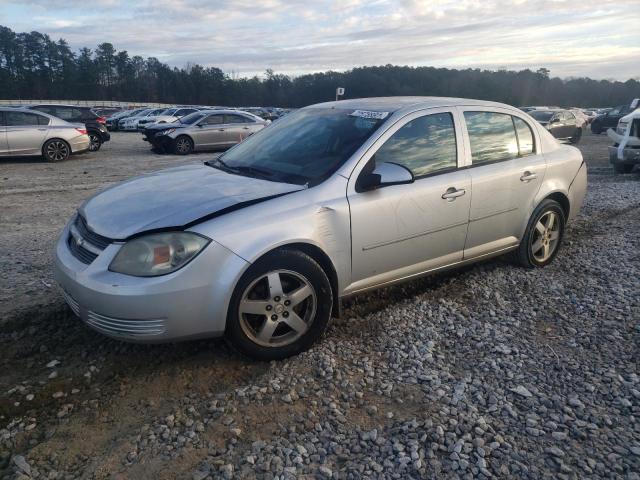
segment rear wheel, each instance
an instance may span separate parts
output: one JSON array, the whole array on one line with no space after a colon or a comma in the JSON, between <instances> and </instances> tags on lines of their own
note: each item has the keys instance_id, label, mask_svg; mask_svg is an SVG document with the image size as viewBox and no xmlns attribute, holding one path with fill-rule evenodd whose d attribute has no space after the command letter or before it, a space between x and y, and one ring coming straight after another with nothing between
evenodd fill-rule
<instances>
[{"instance_id":1,"label":"rear wheel","mask_svg":"<svg viewBox=\"0 0 640 480\"><path fill-rule=\"evenodd\" d=\"M52 162L57 162L66 160L70 156L71 150L69 146L65 141L58 139L53 139L46 141L43 147L43 155L47 161Z\"/></svg>"},{"instance_id":2,"label":"rear wheel","mask_svg":"<svg viewBox=\"0 0 640 480\"><path fill-rule=\"evenodd\" d=\"M546 199L534 210L520 245L515 253L517 261L523 266L528 268L541 267L545 266L551 262L556 256L562 241L563 237L566 219L564 211L558 202L550 199Z\"/></svg>"},{"instance_id":3,"label":"rear wheel","mask_svg":"<svg viewBox=\"0 0 640 480\"><path fill-rule=\"evenodd\" d=\"M186 155L192 152L194 147L193 142L188 136L182 135L177 137L174 143L174 152L179 155Z\"/></svg>"},{"instance_id":4,"label":"rear wheel","mask_svg":"<svg viewBox=\"0 0 640 480\"><path fill-rule=\"evenodd\" d=\"M264 360L281 359L301 352L309 348L324 332L329 320L333 303L331 285L323 269L309 256L301 252L293 250L278 250L260 259L249 268L238 283L229 306L226 333L228 340L245 355Z\"/></svg>"},{"instance_id":5,"label":"rear wheel","mask_svg":"<svg viewBox=\"0 0 640 480\"><path fill-rule=\"evenodd\" d=\"M89 132L89 140L90 138L89 151L93 152L97 151L101 148L102 142L100 135L94 132Z\"/></svg>"}]
</instances>

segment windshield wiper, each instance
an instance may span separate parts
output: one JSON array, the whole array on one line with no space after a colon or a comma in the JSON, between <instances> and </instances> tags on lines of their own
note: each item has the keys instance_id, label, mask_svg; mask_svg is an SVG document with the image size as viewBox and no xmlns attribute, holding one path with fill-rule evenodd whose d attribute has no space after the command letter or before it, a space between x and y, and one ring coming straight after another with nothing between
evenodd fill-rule
<instances>
[{"instance_id":1,"label":"windshield wiper","mask_svg":"<svg viewBox=\"0 0 640 480\"><path fill-rule=\"evenodd\" d=\"M256 167L248 166L230 166L225 163L223 159L218 158L214 160L204 162L205 165L217 168L228 173L243 175L274 181L280 181L273 178L276 173Z\"/></svg>"}]
</instances>

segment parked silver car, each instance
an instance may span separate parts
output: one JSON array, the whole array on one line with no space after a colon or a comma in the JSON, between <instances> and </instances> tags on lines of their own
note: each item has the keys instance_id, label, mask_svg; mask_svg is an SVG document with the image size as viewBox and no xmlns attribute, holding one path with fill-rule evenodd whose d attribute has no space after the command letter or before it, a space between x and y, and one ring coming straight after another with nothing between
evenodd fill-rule
<instances>
[{"instance_id":1,"label":"parked silver car","mask_svg":"<svg viewBox=\"0 0 640 480\"><path fill-rule=\"evenodd\" d=\"M71 124L59 118L40 112L19 108L0 108L0 156L42 156L47 160L53 162L66 160L71 154L79 153L89 149L90 141L85 125L81 124Z\"/></svg>"},{"instance_id":2,"label":"parked silver car","mask_svg":"<svg viewBox=\"0 0 640 480\"><path fill-rule=\"evenodd\" d=\"M86 201L64 229L55 250L55 275L71 308L91 327L114 338L144 342L226 335L239 350L260 359L282 358L303 351L322 335L331 316L338 314L341 297L510 252L525 267L543 267L554 259L561 244L566 223L577 215L586 192L586 166L578 149L560 144L528 114L504 104L473 100L429 97L401 97L348 100L315 105L293 112L210 162L165 170L135 178L105 190Z\"/></svg>"},{"instance_id":3,"label":"parked silver car","mask_svg":"<svg viewBox=\"0 0 640 480\"><path fill-rule=\"evenodd\" d=\"M181 118L171 123L158 124L150 126L143 130L143 139L151 143L153 149L157 151L168 151L183 155L196 151L227 149L267 126L271 122L249 113L241 111L220 109L218 110L201 110Z\"/></svg>"}]
</instances>

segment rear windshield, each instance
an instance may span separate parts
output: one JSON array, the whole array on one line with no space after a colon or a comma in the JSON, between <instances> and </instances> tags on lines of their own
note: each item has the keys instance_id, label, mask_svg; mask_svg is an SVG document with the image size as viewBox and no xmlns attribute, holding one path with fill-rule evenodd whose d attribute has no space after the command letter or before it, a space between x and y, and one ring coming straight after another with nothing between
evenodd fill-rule
<instances>
[{"instance_id":1,"label":"rear windshield","mask_svg":"<svg viewBox=\"0 0 640 480\"><path fill-rule=\"evenodd\" d=\"M528 112L530 116L539 121L548 121L553 116L555 112L547 111L543 111L537 110L539 111L534 111Z\"/></svg>"}]
</instances>

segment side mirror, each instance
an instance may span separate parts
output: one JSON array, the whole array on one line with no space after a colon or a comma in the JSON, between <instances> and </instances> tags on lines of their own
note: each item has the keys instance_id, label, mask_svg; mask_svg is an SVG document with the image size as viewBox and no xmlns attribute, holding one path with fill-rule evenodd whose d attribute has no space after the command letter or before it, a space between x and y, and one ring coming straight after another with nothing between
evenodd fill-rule
<instances>
[{"instance_id":1,"label":"side mirror","mask_svg":"<svg viewBox=\"0 0 640 480\"><path fill-rule=\"evenodd\" d=\"M409 184L414 182L414 174L407 168L398 164L388 162L384 162L376 165L372 172L368 172L366 167L356 182L356 191L361 192L368 191L387 186Z\"/></svg>"},{"instance_id":2,"label":"side mirror","mask_svg":"<svg viewBox=\"0 0 640 480\"><path fill-rule=\"evenodd\" d=\"M197 127L202 128L203 128L204 124L199 123L198 122Z\"/></svg>"}]
</instances>

